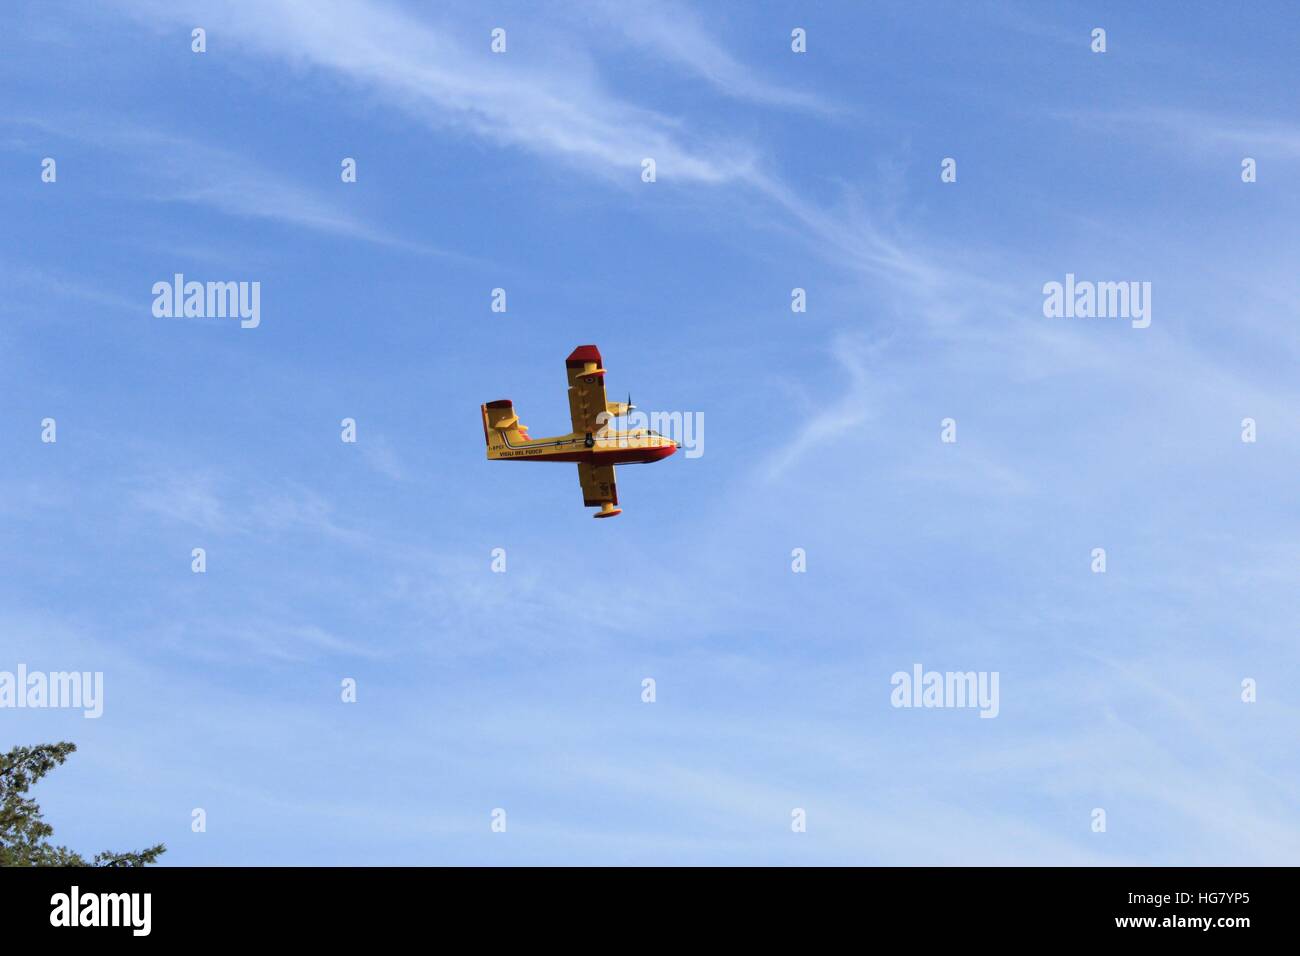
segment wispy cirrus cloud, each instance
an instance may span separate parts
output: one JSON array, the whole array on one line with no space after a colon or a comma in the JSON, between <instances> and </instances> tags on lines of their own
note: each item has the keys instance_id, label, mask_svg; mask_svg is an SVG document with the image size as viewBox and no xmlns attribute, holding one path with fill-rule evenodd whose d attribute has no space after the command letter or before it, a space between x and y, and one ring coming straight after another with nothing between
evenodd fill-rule
<instances>
[{"instance_id":1,"label":"wispy cirrus cloud","mask_svg":"<svg viewBox=\"0 0 1300 956\"><path fill-rule=\"evenodd\" d=\"M268 2L131 4L123 10L151 23L189 23L201 14L211 34L227 37L238 51L277 58L299 67L320 70L376 93L413 116L441 128L452 127L502 144L576 163L607 177L636 175L643 157L654 157L662 174L689 182L720 183L744 178L756 160L740 141L721 142L694 136L678 121L620 99L603 83L595 63L578 48L566 47L564 57L541 61L522 52L494 57L480 29L473 40L447 22L434 26L391 5L367 1L311 4L274 0Z\"/></svg>"},{"instance_id":2,"label":"wispy cirrus cloud","mask_svg":"<svg viewBox=\"0 0 1300 956\"><path fill-rule=\"evenodd\" d=\"M849 215L809 200L765 164L762 149L743 138L701 131L702 125L648 108L613 92L603 77L602 62L581 44L581 30L558 33L542 24L531 24L532 45L525 45L521 28L508 55L493 55L478 22L470 29L448 20L434 24L376 0L308 5L288 0L263 0L210 6L202 3L133 4L123 9L152 25L190 23L201 15L212 35L230 37L235 52L275 59L346 82L437 130L453 130L573 166L610 183L637 183L643 158L654 158L660 183L693 186L734 187L749 194L749 206L766 207L769 228L798 231L818 254L846 267L909 286L934 287L944 271L911 243L888 237L866 214ZM709 35L696 15L676 7L647 9L596 7L597 14L625 42L682 67L724 94L757 103L832 115L836 110L814 97L767 82L739 62ZM308 205L300 215L328 227L331 220ZM608 42L602 31L593 42ZM222 189L217 198L236 192Z\"/></svg>"},{"instance_id":3,"label":"wispy cirrus cloud","mask_svg":"<svg viewBox=\"0 0 1300 956\"><path fill-rule=\"evenodd\" d=\"M1125 130L1135 135L1157 128L1162 135L1151 140L1154 145L1189 147L1204 151L1229 147L1247 151L1244 156L1256 151L1266 151L1274 155L1287 158L1300 157L1300 126L1288 118L1230 116L1206 111L1161 107L1115 110L1064 111L1054 114L1060 118L1084 126Z\"/></svg>"},{"instance_id":4,"label":"wispy cirrus cloud","mask_svg":"<svg viewBox=\"0 0 1300 956\"><path fill-rule=\"evenodd\" d=\"M116 197L163 203L179 203L206 207L230 216L270 221L331 236L367 242L418 254L451 257L469 262L470 257L406 239L346 211L322 193L274 171L242 153L226 147L151 128L135 120L120 117L112 123L83 115L60 118L8 118L10 126L41 130L47 143L57 137L106 152L126 166L127 177L114 183Z\"/></svg>"},{"instance_id":5,"label":"wispy cirrus cloud","mask_svg":"<svg viewBox=\"0 0 1300 956\"><path fill-rule=\"evenodd\" d=\"M585 9L598 16L632 48L644 51L669 64L684 70L687 76L704 80L722 95L759 104L832 116L842 112L841 108L830 103L822 96L770 82L741 62L716 39L716 31L710 29L694 9L677 2L640 6L603 0Z\"/></svg>"},{"instance_id":6,"label":"wispy cirrus cloud","mask_svg":"<svg viewBox=\"0 0 1300 956\"><path fill-rule=\"evenodd\" d=\"M330 538L343 543L364 544L368 541L365 535L341 523L334 506L326 497L311 489L290 483L255 482L250 488L247 478L236 484L229 475L210 470L173 472L160 476L155 474L137 480L130 500L140 511L212 534L265 536L299 531Z\"/></svg>"}]
</instances>

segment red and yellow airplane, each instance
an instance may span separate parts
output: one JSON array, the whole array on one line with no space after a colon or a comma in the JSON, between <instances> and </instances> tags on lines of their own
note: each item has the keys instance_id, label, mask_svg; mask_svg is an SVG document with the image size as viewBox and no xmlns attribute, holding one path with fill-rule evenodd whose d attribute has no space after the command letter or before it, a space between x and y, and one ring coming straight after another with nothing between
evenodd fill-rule
<instances>
[{"instance_id":1,"label":"red and yellow airplane","mask_svg":"<svg viewBox=\"0 0 1300 956\"><path fill-rule=\"evenodd\" d=\"M609 427L610 418L630 413L634 405L607 401L601 355L595 345L581 345L565 360L573 432L566 435L532 439L517 417L511 400L492 401L481 406L488 459L551 462L576 462L586 507L600 506L594 518L606 518L619 514L614 464L656 462L676 452L676 442L649 429L616 430Z\"/></svg>"}]
</instances>

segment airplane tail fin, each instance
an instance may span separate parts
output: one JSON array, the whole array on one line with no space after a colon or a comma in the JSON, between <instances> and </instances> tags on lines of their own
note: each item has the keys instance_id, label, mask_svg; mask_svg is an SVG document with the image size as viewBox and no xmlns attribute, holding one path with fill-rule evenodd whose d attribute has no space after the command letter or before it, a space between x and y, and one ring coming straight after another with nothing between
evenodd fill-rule
<instances>
[{"instance_id":1,"label":"airplane tail fin","mask_svg":"<svg viewBox=\"0 0 1300 956\"><path fill-rule=\"evenodd\" d=\"M528 442L527 427L519 423L511 400L498 400L481 405L488 459L498 458L513 445L519 445Z\"/></svg>"}]
</instances>

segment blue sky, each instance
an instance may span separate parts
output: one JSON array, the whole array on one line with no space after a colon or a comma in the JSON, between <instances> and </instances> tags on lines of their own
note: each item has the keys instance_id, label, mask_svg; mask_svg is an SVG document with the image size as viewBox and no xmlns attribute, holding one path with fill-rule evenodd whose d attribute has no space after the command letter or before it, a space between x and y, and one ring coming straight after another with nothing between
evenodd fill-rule
<instances>
[{"instance_id":1,"label":"blue sky","mask_svg":"<svg viewBox=\"0 0 1300 956\"><path fill-rule=\"evenodd\" d=\"M252 1L9 4L0 61L0 669L103 671L105 711L0 710L0 745L69 738L80 752L37 791L60 840L85 852L165 841L174 864L843 863L1293 864L1300 849L1296 625L1300 570L1297 218L1296 11L1287 4L1130 9L1128 4L317 4ZM487 463L477 405L509 396L535 435L568 430L563 357L588 341L602 348L612 397L705 416L704 455L620 469L621 518L590 521L572 467ZM151 286L174 275L261 282L261 324L153 317ZM1000 712L892 708L890 676L914 666L1000 674ZM1044 317L1042 287L1065 278L1152 283L1152 323ZM207 574L190 572L193 547L207 549ZM807 54L790 51L792 28L807 29ZM357 159L357 183L340 182L342 158ZM340 442L342 418L358 421L358 442ZM193 27L207 29L207 53L190 52ZM792 288L807 289L808 312L790 311ZM507 549L507 573L491 572L492 548ZM507 30L507 53L489 51L494 27ZM944 157L957 159L957 182L939 181ZM1257 160L1258 182L1241 182L1242 158ZM791 832L791 809L807 810L807 833ZM1090 52L1093 27L1107 30L1107 52ZM57 159L57 182L41 182L42 158ZM508 313L489 310L496 287L507 289Z\"/></svg>"}]
</instances>

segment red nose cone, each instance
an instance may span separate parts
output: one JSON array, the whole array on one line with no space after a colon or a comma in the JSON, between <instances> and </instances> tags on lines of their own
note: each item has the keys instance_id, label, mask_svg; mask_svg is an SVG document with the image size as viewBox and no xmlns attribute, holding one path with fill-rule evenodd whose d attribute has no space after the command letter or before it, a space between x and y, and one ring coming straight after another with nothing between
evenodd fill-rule
<instances>
[{"instance_id":1,"label":"red nose cone","mask_svg":"<svg viewBox=\"0 0 1300 956\"><path fill-rule=\"evenodd\" d=\"M674 454L677 449L676 443L656 449L657 455L656 460L661 460Z\"/></svg>"}]
</instances>

